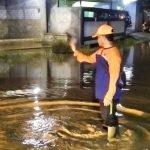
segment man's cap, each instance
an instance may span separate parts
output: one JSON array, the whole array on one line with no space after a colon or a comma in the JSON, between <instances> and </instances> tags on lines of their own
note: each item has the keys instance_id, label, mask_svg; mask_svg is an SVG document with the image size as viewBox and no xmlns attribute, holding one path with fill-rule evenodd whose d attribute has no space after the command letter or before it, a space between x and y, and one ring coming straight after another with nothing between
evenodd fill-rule
<instances>
[{"instance_id":1,"label":"man's cap","mask_svg":"<svg viewBox=\"0 0 150 150\"><path fill-rule=\"evenodd\" d=\"M106 35L113 34L113 27L109 25L105 24L102 25L98 28L96 33L92 36L94 38L99 36Z\"/></svg>"}]
</instances>

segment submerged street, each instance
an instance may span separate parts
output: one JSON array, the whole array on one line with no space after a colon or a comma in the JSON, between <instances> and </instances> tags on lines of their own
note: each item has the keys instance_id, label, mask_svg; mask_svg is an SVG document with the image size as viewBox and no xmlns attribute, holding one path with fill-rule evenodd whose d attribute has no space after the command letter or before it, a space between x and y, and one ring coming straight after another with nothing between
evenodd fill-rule
<instances>
[{"instance_id":1,"label":"submerged street","mask_svg":"<svg viewBox=\"0 0 150 150\"><path fill-rule=\"evenodd\" d=\"M126 114L120 114L119 137L119 141L114 144L105 146L107 145L106 137L107 139L106 133L101 128L101 117L99 113L99 106L89 106L90 102L97 102L93 98L92 75L91 68L82 70L84 79L83 78L79 79L78 77L79 73L77 68L71 66L76 63L76 59L69 57L61 63L47 58L44 51L40 52L32 50L28 51L20 52L24 56L24 60L18 59L13 60L14 55L12 52L9 56L9 61L4 62L1 55L0 61L1 67L6 66L1 69L0 78L0 118L1 122L0 127L0 149L11 149L15 150L22 149L54 149L62 150L67 149L71 150L82 149L89 149L97 150L104 149L141 150L145 150L149 148L150 131L149 122L149 118L146 117ZM124 90L124 94L121 103L124 106L145 112L145 113L149 114L150 80L149 75L150 77L150 58L149 43L146 42L127 49L123 51L124 57L124 68L127 78L127 85ZM80 86L80 81L84 81L84 87ZM27 60L29 55L34 57L34 59ZM69 74L64 74L70 70L74 75ZM79 100L81 102L86 102L83 104L78 104ZM14 62L14 64L10 63L8 62Z\"/></svg>"}]
</instances>

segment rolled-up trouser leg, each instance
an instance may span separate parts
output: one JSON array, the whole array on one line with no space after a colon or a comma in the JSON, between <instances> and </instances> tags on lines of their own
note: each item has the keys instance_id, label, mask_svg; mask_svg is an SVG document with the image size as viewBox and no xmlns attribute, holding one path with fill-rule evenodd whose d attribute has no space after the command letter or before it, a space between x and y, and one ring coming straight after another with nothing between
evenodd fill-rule
<instances>
[{"instance_id":1,"label":"rolled-up trouser leg","mask_svg":"<svg viewBox=\"0 0 150 150\"><path fill-rule=\"evenodd\" d=\"M103 119L105 124L108 126L117 126L118 124L118 120L116 114L115 116L116 110L116 103L114 99L113 101L112 108L112 112L110 115L110 106L104 106L104 104L102 100L100 100L100 108L102 119Z\"/></svg>"}]
</instances>

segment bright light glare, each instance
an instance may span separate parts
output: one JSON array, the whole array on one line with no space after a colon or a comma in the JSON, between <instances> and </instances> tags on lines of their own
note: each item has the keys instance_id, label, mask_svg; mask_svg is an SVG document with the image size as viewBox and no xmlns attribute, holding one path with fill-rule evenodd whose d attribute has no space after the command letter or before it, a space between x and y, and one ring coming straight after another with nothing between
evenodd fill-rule
<instances>
[{"instance_id":1,"label":"bright light glare","mask_svg":"<svg viewBox=\"0 0 150 150\"><path fill-rule=\"evenodd\" d=\"M32 146L39 148L37 147L42 147L46 144L48 143L52 143L58 138L56 138L52 136L51 137L50 139L49 136L44 136L46 135L50 135L50 132L52 129L56 124L56 119L51 117L48 117L48 118L43 115L42 116L40 115L41 116L36 116L35 118L30 120L26 122L27 124L25 130L26 131L23 138L24 139L22 143L25 144L30 145L34 145Z\"/></svg>"},{"instance_id":2,"label":"bright light glare","mask_svg":"<svg viewBox=\"0 0 150 150\"><path fill-rule=\"evenodd\" d=\"M35 109L33 110L39 111L42 109L38 106L37 106L33 108Z\"/></svg>"},{"instance_id":3,"label":"bright light glare","mask_svg":"<svg viewBox=\"0 0 150 150\"><path fill-rule=\"evenodd\" d=\"M34 103L37 104L38 104L38 100L35 100Z\"/></svg>"},{"instance_id":4,"label":"bright light glare","mask_svg":"<svg viewBox=\"0 0 150 150\"><path fill-rule=\"evenodd\" d=\"M116 112L115 115L120 117L124 115L123 114Z\"/></svg>"},{"instance_id":5,"label":"bright light glare","mask_svg":"<svg viewBox=\"0 0 150 150\"><path fill-rule=\"evenodd\" d=\"M128 5L128 4L133 2L138 0L123 0L124 5Z\"/></svg>"},{"instance_id":6,"label":"bright light glare","mask_svg":"<svg viewBox=\"0 0 150 150\"><path fill-rule=\"evenodd\" d=\"M37 88L33 89L33 93L36 94L38 94L39 93L41 89L39 87L35 87Z\"/></svg>"},{"instance_id":7,"label":"bright light glare","mask_svg":"<svg viewBox=\"0 0 150 150\"><path fill-rule=\"evenodd\" d=\"M110 8L109 4L105 3L96 2L92 2L82 1L80 6L80 2L78 1L76 2L71 6L74 7L81 7L79 6L86 7L91 7L100 8L109 9Z\"/></svg>"},{"instance_id":8,"label":"bright light glare","mask_svg":"<svg viewBox=\"0 0 150 150\"><path fill-rule=\"evenodd\" d=\"M131 85L132 80L133 76L133 67L131 66L125 66L124 68L123 66L124 73L125 71L126 77L127 85Z\"/></svg>"},{"instance_id":9,"label":"bright light glare","mask_svg":"<svg viewBox=\"0 0 150 150\"><path fill-rule=\"evenodd\" d=\"M118 6L117 5L117 10L122 10L122 7Z\"/></svg>"},{"instance_id":10,"label":"bright light glare","mask_svg":"<svg viewBox=\"0 0 150 150\"><path fill-rule=\"evenodd\" d=\"M93 3L89 2L82 1L81 5L87 7L93 7L98 3L96 2L91 2ZM75 2L73 5L73 7L79 7L80 6L80 2Z\"/></svg>"}]
</instances>

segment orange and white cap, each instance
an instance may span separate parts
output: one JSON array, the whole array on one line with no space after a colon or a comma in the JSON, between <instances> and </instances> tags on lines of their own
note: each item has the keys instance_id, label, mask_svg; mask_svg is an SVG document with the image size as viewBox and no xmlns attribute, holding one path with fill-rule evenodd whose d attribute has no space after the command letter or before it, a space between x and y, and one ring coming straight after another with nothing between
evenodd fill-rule
<instances>
[{"instance_id":1,"label":"orange and white cap","mask_svg":"<svg viewBox=\"0 0 150 150\"><path fill-rule=\"evenodd\" d=\"M102 25L98 28L96 33L92 36L94 38L99 36L106 35L113 34L113 27L109 26L111 25L104 24Z\"/></svg>"}]
</instances>

